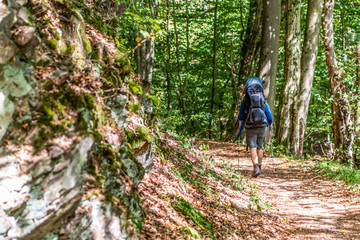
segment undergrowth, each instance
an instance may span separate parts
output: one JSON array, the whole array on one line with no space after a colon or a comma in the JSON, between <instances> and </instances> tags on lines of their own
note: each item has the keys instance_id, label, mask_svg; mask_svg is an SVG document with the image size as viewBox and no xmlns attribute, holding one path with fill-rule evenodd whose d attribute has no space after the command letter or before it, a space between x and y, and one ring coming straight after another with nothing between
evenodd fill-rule
<instances>
[{"instance_id":1,"label":"undergrowth","mask_svg":"<svg viewBox=\"0 0 360 240\"><path fill-rule=\"evenodd\" d=\"M341 164L338 163L332 160L322 160L324 161L319 161L314 168L315 171L324 175L332 179L338 180L342 180L353 189L356 190L360 190L360 171L354 169L347 165Z\"/></svg>"},{"instance_id":2,"label":"undergrowth","mask_svg":"<svg viewBox=\"0 0 360 240\"><path fill-rule=\"evenodd\" d=\"M198 211L193 207L193 205L182 198L181 197L173 196L175 200L171 205L175 210L181 213L185 216L190 217L188 218L192 221L202 229L207 232L208 232L209 236L214 239L214 236L211 231L213 230L212 224L206 220L206 218ZM191 232L190 230L190 233L195 232Z\"/></svg>"}]
</instances>

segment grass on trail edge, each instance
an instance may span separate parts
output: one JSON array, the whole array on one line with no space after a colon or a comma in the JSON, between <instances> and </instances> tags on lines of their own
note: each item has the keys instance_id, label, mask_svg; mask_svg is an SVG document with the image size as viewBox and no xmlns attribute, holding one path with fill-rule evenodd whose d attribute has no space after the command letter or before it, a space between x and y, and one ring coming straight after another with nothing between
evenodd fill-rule
<instances>
[{"instance_id":1,"label":"grass on trail edge","mask_svg":"<svg viewBox=\"0 0 360 240\"><path fill-rule=\"evenodd\" d=\"M343 180L346 184L351 186L351 188L356 190L360 190L360 170L356 170L347 165L337 163L337 162L330 160L322 160L324 161L317 162L314 168L315 171L324 175L332 179L339 180Z\"/></svg>"}]
</instances>

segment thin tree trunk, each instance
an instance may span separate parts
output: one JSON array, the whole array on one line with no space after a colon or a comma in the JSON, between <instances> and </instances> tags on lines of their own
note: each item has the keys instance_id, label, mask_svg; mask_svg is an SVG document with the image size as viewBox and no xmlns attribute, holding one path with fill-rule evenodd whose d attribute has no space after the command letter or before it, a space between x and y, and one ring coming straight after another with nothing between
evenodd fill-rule
<instances>
[{"instance_id":1,"label":"thin tree trunk","mask_svg":"<svg viewBox=\"0 0 360 240\"><path fill-rule=\"evenodd\" d=\"M300 77L300 46L301 42L300 21L300 7L301 3L300 0L288 0L286 7L286 16L285 39L285 55L284 78L281 95L277 120L276 135L277 143L287 148L290 147L293 154L297 151L298 145L296 145L298 136L292 135L293 131L296 134L298 125L296 121L297 117L296 99Z\"/></svg>"},{"instance_id":2,"label":"thin tree trunk","mask_svg":"<svg viewBox=\"0 0 360 240\"><path fill-rule=\"evenodd\" d=\"M150 88L152 80L153 68L154 59L155 55L155 42L153 38L146 43L146 68L145 77L143 83L143 92L146 93L150 93Z\"/></svg>"},{"instance_id":3,"label":"thin tree trunk","mask_svg":"<svg viewBox=\"0 0 360 240\"><path fill-rule=\"evenodd\" d=\"M176 16L176 9L175 0L173 0L173 20L174 24L175 40L176 53L177 65L178 74L179 82L179 102L181 111L183 115L186 115L186 108L184 98L185 100L185 92L183 86L183 82L182 78L180 61L179 44L179 40L177 27Z\"/></svg>"},{"instance_id":4,"label":"thin tree trunk","mask_svg":"<svg viewBox=\"0 0 360 240\"><path fill-rule=\"evenodd\" d=\"M335 149L335 157L341 164L353 159L353 132L351 128L352 123L351 116L351 111L347 96L347 92L342 82L341 70L339 69L335 52L333 22L333 15L335 0L324 0L323 16L323 28L324 46L327 66L329 75L329 79L331 90L331 94L333 98L332 107L333 124L332 126Z\"/></svg>"},{"instance_id":5,"label":"thin tree trunk","mask_svg":"<svg viewBox=\"0 0 360 240\"><path fill-rule=\"evenodd\" d=\"M360 169L360 163L359 152L358 148L360 145L360 106L359 104L355 104L354 110L355 124L355 144L357 147L354 151L354 158L353 156L354 162L353 160L355 169ZM360 38L357 46L356 65L357 65L356 70L356 79L355 86L357 86L355 100L356 102L359 97L360 93Z\"/></svg>"},{"instance_id":6,"label":"thin tree trunk","mask_svg":"<svg viewBox=\"0 0 360 240\"><path fill-rule=\"evenodd\" d=\"M237 65L234 60L234 35L232 31L231 35L230 56L229 62L228 63L226 58L227 54L227 48L225 45L224 50L224 63L230 71L231 78L232 100L230 109L235 111L234 113L232 110L227 120L227 122L225 126L226 130L225 140L229 140L234 137L234 133L237 131L238 127L237 118L238 108L237 108L239 101L239 96L237 84L238 75L238 71L236 70L237 66Z\"/></svg>"},{"instance_id":7,"label":"thin tree trunk","mask_svg":"<svg viewBox=\"0 0 360 240\"><path fill-rule=\"evenodd\" d=\"M321 16L323 4L323 0L308 0L308 6L307 13L305 34L302 53L301 64L301 75L299 89L300 89L298 97L298 121L297 121L299 125L298 130L298 136L299 146L298 150L297 155L302 156L303 154L303 144L305 132L305 128L308 114L308 108L310 101L311 91L313 83L314 73L316 64L316 60L318 52L318 47L321 23Z\"/></svg>"},{"instance_id":8,"label":"thin tree trunk","mask_svg":"<svg viewBox=\"0 0 360 240\"><path fill-rule=\"evenodd\" d=\"M166 60L167 58L166 67L166 72L167 92L167 110L169 111L171 108L171 65L171 50L170 31L170 21L171 23L170 17L171 19L170 12L170 1L168 0L166 1L167 11L167 22L166 29L167 33L166 40Z\"/></svg>"},{"instance_id":9,"label":"thin tree trunk","mask_svg":"<svg viewBox=\"0 0 360 240\"><path fill-rule=\"evenodd\" d=\"M185 75L183 87L185 92L187 92L187 85L189 73L189 62L190 48L189 31L190 20L189 11L189 4L188 0L185 1L186 7L186 48L185 65L185 70L186 74Z\"/></svg>"},{"instance_id":10,"label":"thin tree trunk","mask_svg":"<svg viewBox=\"0 0 360 240\"><path fill-rule=\"evenodd\" d=\"M264 85L264 91L265 97L269 106L272 111L274 111L275 102L276 86L276 77L278 61L279 47L280 26L281 12L281 0L263 0L263 5L262 30L259 70L258 74L259 78L263 81Z\"/></svg>"},{"instance_id":11,"label":"thin tree trunk","mask_svg":"<svg viewBox=\"0 0 360 240\"><path fill-rule=\"evenodd\" d=\"M262 7L261 0L252 0L250 4L249 14L246 33L244 42L242 47L241 54L242 58L240 64L238 87L242 84L245 84L246 80L250 77L252 68L251 67L254 60L256 47L259 40L261 29L261 22L262 24L261 17Z\"/></svg>"},{"instance_id":12,"label":"thin tree trunk","mask_svg":"<svg viewBox=\"0 0 360 240\"><path fill-rule=\"evenodd\" d=\"M240 103L239 95L242 94L238 91L245 82L251 75L252 71L252 67L255 57L256 47L259 41L261 29L262 0L252 0L249 7L249 14L247 23L245 39L244 39L241 51L240 69L237 74L236 71L233 59L233 35L232 37L231 54L230 59L231 63L230 70L233 78L235 73L238 77L238 82L233 83L233 100L231 108L233 111L230 113L226 127L227 134L226 139L233 137L236 132L238 128L237 115L239 110L238 107Z\"/></svg>"},{"instance_id":13,"label":"thin tree trunk","mask_svg":"<svg viewBox=\"0 0 360 240\"><path fill-rule=\"evenodd\" d=\"M135 50L136 61L137 65L137 73L140 77L142 84L143 90L145 93L149 93L152 80L153 67L155 52L155 42L153 38L146 42L142 42L140 47ZM147 3L149 8L151 9L151 13L152 17L157 18L157 12L158 4L157 0L153 1L145 2L145 4ZM141 38L146 38L138 32L137 36ZM148 33L153 37L153 32L151 31ZM137 2L134 2L135 9ZM142 6L137 6L140 7Z\"/></svg>"},{"instance_id":14,"label":"thin tree trunk","mask_svg":"<svg viewBox=\"0 0 360 240\"><path fill-rule=\"evenodd\" d=\"M216 65L217 45L217 20L218 4L218 0L216 0L215 4L214 23L214 30L213 49L213 65L212 82L212 86L211 93L212 91L211 100L210 112L209 127L209 138L212 139L213 122L214 118L214 104L215 100L216 76Z\"/></svg>"}]
</instances>

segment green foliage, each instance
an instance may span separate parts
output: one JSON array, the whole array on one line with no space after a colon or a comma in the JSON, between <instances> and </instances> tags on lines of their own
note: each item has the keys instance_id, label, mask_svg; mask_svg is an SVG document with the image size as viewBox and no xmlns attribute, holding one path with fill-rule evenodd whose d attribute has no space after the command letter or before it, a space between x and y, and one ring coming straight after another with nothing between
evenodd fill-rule
<instances>
[{"instance_id":1,"label":"green foliage","mask_svg":"<svg viewBox=\"0 0 360 240\"><path fill-rule=\"evenodd\" d=\"M353 188L355 189L359 189L360 179L360 171L354 169L347 165L341 164L338 163L332 160L322 160L324 161L319 161L314 168L314 170L330 178L338 180L342 180Z\"/></svg>"},{"instance_id":2,"label":"green foliage","mask_svg":"<svg viewBox=\"0 0 360 240\"><path fill-rule=\"evenodd\" d=\"M58 40L54 39L48 39L50 40L45 40L45 44L51 49L53 50L57 49L59 45Z\"/></svg>"},{"instance_id":3,"label":"green foliage","mask_svg":"<svg viewBox=\"0 0 360 240\"><path fill-rule=\"evenodd\" d=\"M175 210L181 213L185 216L189 217L192 221L202 229L208 232L209 235L213 238L214 238L212 233L210 232L214 229L213 228L210 222L208 222L204 216L198 211L194 208L192 204L183 199L184 198L174 196L174 200L175 200L171 205Z\"/></svg>"},{"instance_id":4,"label":"green foliage","mask_svg":"<svg viewBox=\"0 0 360 240\"><path fill-rule=\"evenodd\" d=\"M154 141L154 137L152 136L150 131L147 127L143 126L137 126L134 133L131 129L127 129L126 131L127 141L131 146L134 149L141 147L144 142L151 143Z\"/></svg>"},{"instance_id":5,"label":"green foliage","mask_svg":"<svg viewBox=\"0 0 360 240\"><path fill-rule=\"evenodd\" d=\"M141 86L134 81L130 81L132 82L128 82L128 85L131 91L136 94L142 95L144 94Z\"/></svg>"},{"instance_id":6,"label":"green foliage","mask_svg":"<svg viewBox=\"0 0 360 240\"><path fill-rule=\"evenodd\" d=\"M202 237L194 228L186 226L187 227L182 227L182 231L186 233L187 234L186 238L187 240L190 239L202 239Z\"/></svg>"}]
</instances>

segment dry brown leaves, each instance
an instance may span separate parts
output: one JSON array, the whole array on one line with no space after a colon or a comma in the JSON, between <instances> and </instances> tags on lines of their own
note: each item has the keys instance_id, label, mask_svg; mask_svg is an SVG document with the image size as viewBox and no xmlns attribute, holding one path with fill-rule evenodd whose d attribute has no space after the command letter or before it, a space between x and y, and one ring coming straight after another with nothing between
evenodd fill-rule
<instances>
[{"instance_id":1,"label":"dry brown leaves","mask_svg":"<svg viewBox=\"0 0 360 240\"><path fill-rule=\"evenodd\" d=\"M168 142L175 142L169 138L167 145L172 146L172 150L168 157L164 160L165 164L163 166L160 158L156 158L154 162L154 167L151 172L146 174L144 179L139 187L140 193L144 201L144 207L147 215L140 239L186 239L187 235L183 230L183 227L190 227L195 229L205 239L211 239L209 232L213 233L214 239L288 239L291 235L288 229L288 224L278 217L270 214L264 209L261 213L247 208L248 204L252 203L249 199L250 195L247 188L241 191L235 190L231 185L235 174L234 169L224 167L223 163L215 162L212 163L210 159L199 151L189 151ZM182 198L188 202L209 221L214 229L210 231L205 231L185 216L173 208L174 196ZM193 166L185 179L178 174L185 174L189 164ZM184 156L189 162L180 159Z\"/></svg>"}]
</instances>

